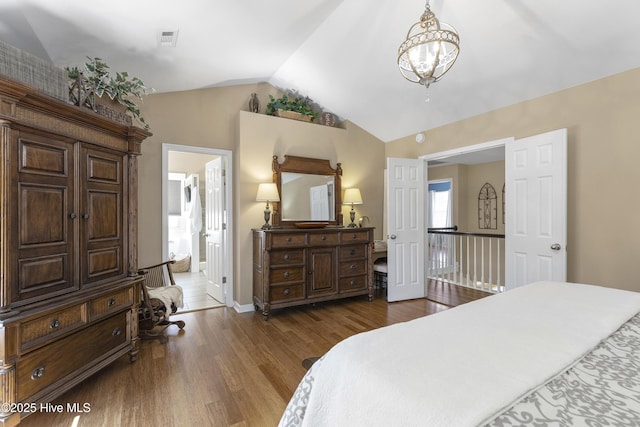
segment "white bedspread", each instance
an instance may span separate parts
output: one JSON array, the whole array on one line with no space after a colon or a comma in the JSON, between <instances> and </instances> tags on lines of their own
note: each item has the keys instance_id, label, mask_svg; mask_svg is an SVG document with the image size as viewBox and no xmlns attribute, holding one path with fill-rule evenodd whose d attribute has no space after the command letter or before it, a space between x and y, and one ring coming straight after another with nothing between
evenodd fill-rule
<instances>
[{"instance_id":1,"label":"white bedspread","mask_svg":"<svg viewBox=\"0 0 640 427\"><path fill-rule=\"evenodd\" d=\"M411 321L356 335L339 343L311 368L298 390L289 405L280 425L327 426L473 426L487 421L515 401L569 367L633 316L640 311L640 293L577 284L540 282Z\"/></svg>"}]
</instances>

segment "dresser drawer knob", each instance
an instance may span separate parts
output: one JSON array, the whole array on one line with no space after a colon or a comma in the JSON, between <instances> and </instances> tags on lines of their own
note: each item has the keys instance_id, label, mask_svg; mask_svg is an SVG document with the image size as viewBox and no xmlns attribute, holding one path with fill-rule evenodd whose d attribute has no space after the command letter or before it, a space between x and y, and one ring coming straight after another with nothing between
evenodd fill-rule
<instances>
[{"instance_id":1,"label":"dresser drawer knob","mask_svg":"<svg viewBox=\"0 0 640 427\"><path fill-rule=\"evenodd\" d=\"M351 249L350 254L351 256L352 254L352 256L356 254L356 250L355 249Z\"/></svg>"},{"instance_id":2,"label":"dresser drawer knob","mask_svg":"<svg viewBox=\"0 0 640 427\"><path fill-rule=\"evenodd\" d=\"M321 238L321 240L325 241L327 239L326 235L323 235Z\"/></svg>"},{"instance_id":3,"label":"dresser drawer knob","mask_svg":"<svg viewBox=\"0 0 640 427\"><path fill-rule=\"evenodd\" d=\"M89 214L87 213L83 213L82 216L83 219L89 219Z\"/></svg>"},{"instance_id":4,"label":"dresser drawer knob","mask_svg":"<svg viewBox=\"0 0 640 427\"><path fill-rule=\"evenodd\" d=\"M287 237L287 242L291 242L292 241L292 237Z\"/></svg>"},{"instance_id":5,"label":"dresser drawer knob","mask_svg":"<svg viewBox=\"0 0 640 427\"><path fill-rule=\"evenodd\" d=\"M358 236L354 233L352 236L353 239L356 239L357 237Z\"/></svg>"},{"instance_id":6,"label":"dresser drawer knob","mask_svg":"<svg viewBox=\"0 0 640 427\"><path fill-rule=\"evenodd\" d=\"M110 298L107 303L108 307L112 307L116 305L116 300L112 298Z\"/></svg>"},{"instance_id":7,"label":"dresser drawer knob","mask_svg":"<svg viewBox=\"0 0 640 427\"><path fill-rule=\"evenodd\" d=\"M284 273L284 278L286 279L290 278L290 271L289 273L288 271Z\"/></svg>"},{"instance_id":8,"label":"dresser drawer knob","mask_svg":"<svg viewBox=\"0 0 640 427\"><path fill-rule=\"evenodd\" d=\"M285 254L284 256L284 260L288 261L291 258L289 254Z\"/></svg>"},{"instance_id":9,"label":"dresser drawer knob","mask_svg":"<svg viewBox=\"0 0 640 427\"><path fill-rule=\"evenodd\" d=\"M33 380L37 380L43 377L45 373L45 368L43 367L38 367L32 371L31 379Z\"/></svg>"},{"instance_id":10,"label":"dresser drawer knob","mask_svg":"<svg viewBox=\"0 0 640 427\"><path fill-rule=\"evenodd\" d=\"M75 219L77 216L78 215L74 212L73 212L69 214L69 218L71 219Z\"/></svg>"},{"instance_id":11,"label":"dresser drawer knob","mask_svg":"<svg viewBox=\"0 0 640 427\"><path fill-rule=\"evenodd\" d=\"M115 328L112 332L112 336L117 337L117 336L121 335L122 332L120 328Z\"/></svg>"},{"instance_id":12,"label":"dresser drawer knob","mask_svg":"<svg viewBox=\"0 0 640 427\"><path fill-rule=\"evenodd\" d=\"M50 329L55 329L59 327L60 325L60 321L57 319L55 319L51 321L49 327L50 325Z\"/></svg>"},{"instance_id":13,"label":"dresser drawer knob","mask_svg":"<svg viewBox=\"0 0 640 427\"><path fill-rule=\"evenodd\" d=\"M351 265L350 268L352 270L354 270L358 267L355 265Z\"/></svg>"},{"instance_id":14,"label":"dresser drawer knob","mask_svg":"<svg viewBox=\"0 0 640 427\"><path fill-rule=\"evenodd\" d=\"M289 296L291 292L289 288L286 288L283 293L284 296Z\"/></svg>"},{"instance_id":15,"label":"dresser drawer knob","mask_svg":"<svg viewBox=\"0 0 640 427\"><path fill-rule=\"evenodd\" d=\"M356 281L355 280L351 280L350 282L350 286L353 287L356 285Z\"/></svg>"}]
</instances>

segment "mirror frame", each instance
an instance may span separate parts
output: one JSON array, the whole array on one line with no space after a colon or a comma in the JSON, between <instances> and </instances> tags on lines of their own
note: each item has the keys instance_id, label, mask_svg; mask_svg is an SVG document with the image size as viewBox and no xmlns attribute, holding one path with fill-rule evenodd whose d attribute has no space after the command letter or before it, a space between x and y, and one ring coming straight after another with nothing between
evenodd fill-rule
<instances>
[{"instance_id":1,"label":"mirror frame","mask_svg":"<svg viewBox=\"0 0 640 427\"><path fill-rule=\"evenodd\" d=\"M330 221L324 221L282 220L280 210L281 202L273 202L272 224L275 226L293 226L298 222L327 222L331 225L338 226L342 226L343 222L342 207L342 197L341 180L342 172L341 163L337 163L336 168L332 168L329 160L286 155L284 155L284 161L281 165L278 161L278 156L274 154L272 163L273 175L273 182L275 182L280 196L282 199L282 184L281 173L286 172L317 175L334 176L335 185L335 211L334 220Z\"/></svg>"}]
</instances>

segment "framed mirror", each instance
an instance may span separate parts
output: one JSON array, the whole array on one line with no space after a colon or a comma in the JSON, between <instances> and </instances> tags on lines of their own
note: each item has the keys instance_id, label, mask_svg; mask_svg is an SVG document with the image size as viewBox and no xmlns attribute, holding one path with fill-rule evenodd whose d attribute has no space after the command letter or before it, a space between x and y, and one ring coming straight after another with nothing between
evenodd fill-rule
<instances>
[{"instance_id":1,"label":"framed mirror","mask_svg":"<svg viewBox=\"0 0 640 427\"><path fill-rule=\"evenodd\" d=\"M342 225L343 221L341 210L342 204L341 179L342 173L341 163L337 163L336 168L332 168L329 160L318 159L285 155L283 164L278 162L278 156L274 155L272 164L273 174L273 180L277 186L280 197L280 202L273 203L273 211L272 222L274 226L292 226L298 222L326 222L332 225Z\"/></svg>"}]
</instances>

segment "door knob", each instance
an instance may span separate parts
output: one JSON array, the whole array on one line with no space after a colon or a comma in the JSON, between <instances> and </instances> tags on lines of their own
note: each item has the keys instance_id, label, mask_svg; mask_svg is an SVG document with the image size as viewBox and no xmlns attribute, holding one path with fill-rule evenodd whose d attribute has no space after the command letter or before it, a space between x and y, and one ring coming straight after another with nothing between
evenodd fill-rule
<instances>
[{"instance_id":1,"label":"door knob","mask_svg":"<svg viewBox=\"0 0 640 427\"><path fill-rule=\"evenodd\" d=\"M552 244L550 248L555 251L557 251L561 250L561 245L557 243L553 244Z\"/></svg>"},{"instance_id":2,"label":"door knob","mask_svg":"<svg viewBox=\"0 0 640 427\"><path fill-rule=\"evenodd\" d=\"M393 234L389 236L389 239L395 240L397 237L395 234Z\"/></svg>"}]
</instances>

